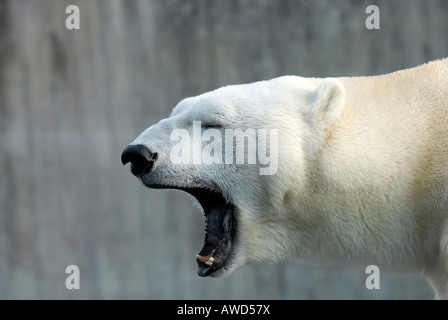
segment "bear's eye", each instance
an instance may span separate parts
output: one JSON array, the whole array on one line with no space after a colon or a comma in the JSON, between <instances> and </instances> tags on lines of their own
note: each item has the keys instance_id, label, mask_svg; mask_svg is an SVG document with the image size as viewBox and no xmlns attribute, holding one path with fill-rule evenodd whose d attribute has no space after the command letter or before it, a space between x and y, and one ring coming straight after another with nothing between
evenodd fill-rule
<instances>
[{"instance_id":1,"label":"bear's eye","mask_svg":"<svg viewBox=\"0 0 448 320\"><path fill-rule=\"evenodd\" d=\"M214 128L218 129L224 127L220 124L216 123L201 123L201 127L205 129L212 128Z\"/></svg>"}]
</instances>

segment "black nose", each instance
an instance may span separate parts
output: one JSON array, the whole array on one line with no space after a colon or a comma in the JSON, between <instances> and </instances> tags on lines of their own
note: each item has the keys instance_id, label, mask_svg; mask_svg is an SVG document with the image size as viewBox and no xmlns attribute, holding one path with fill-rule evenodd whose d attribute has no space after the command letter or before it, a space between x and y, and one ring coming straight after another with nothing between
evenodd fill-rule
<instances>
[{"instance_id":1,"label":"black nose","mask_svg":"<svg viewBox=\"0 0 448 320\"><path fill-rule=\"evenodd\" d=\"M153 168L154 164L157 159L157 153L152 153L146 146L142 145L128 145L123 151L121 158L123 165L127 164L129 161L131 164L131 170L132 174L136 175L140 175L148 172Z\"/></svg>"}]
</instances>

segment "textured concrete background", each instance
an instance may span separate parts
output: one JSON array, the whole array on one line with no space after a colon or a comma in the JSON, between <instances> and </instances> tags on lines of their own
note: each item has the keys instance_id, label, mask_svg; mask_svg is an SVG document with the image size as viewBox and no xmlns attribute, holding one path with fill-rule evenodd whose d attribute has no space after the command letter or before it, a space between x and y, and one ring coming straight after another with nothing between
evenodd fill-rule
<instances>
[{"instance_id":1,"label":"textured concrete background","mask_svg":"<svg viewBox=\"0 0 448 320\"><path fill-rule=\"evenodd\" d=\"M273 265L248 266L223 279L203 279L196 276L195 255L203 244L203 217L192 206L186 196L175 191L146 190L120 163L120 154L124 146L149 125L165 117L180 99L225 85L265 79L287 74L306 76L346 76L379 74L414 66L433 59L448 56L448 1L422 0L355 1L331 0L298 1L200 0L125 0L0 0L0 298L91 299L105 298L276 299L315 299L322 298L361 299L432 298L431 290L420 275L393 276L381 273L381 290L366 290L364 268L338 266L312 267L291 261ZM77 3L81 12L81 30L70 31L65 28L65 7ZM379 5L381 12L381 29L369 31L365 27L365 9L370 3ZM81 272L81 289L70 291L65 288L65 267L70 264L79 265Z\"/></svg>"}]
</instances>

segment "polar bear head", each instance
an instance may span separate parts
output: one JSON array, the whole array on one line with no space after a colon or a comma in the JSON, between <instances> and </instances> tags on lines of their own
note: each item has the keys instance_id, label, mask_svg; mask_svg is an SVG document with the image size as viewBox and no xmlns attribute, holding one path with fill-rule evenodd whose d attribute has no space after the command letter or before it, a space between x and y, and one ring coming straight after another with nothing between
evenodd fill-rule
<instances>
[{"instance_id":1,"label":"polar bear head","mask_svg":"<svg viewBox=\"0 0 448 320\"><path fill-rule=\"evenodd\" d=\"M300 197L307 190L310 168L310 158L319 148L323 134L336 120L343 111L345 90L340 81L335 79L309 79L291 76L286 76L266 81L225 87L194 97L182 100L173 110L170 116L147 129L124 149L122 156L122 164L131 163L131 170L147 187L179 189L191 194L202 209L207 224L204 245L197 256L199 276L221 276L229 273L239 266L249 263L278 260L294 251L300 245L290 233L299 232L309 226L307 214L301 212Z\"/></svg>"}]
</instances>

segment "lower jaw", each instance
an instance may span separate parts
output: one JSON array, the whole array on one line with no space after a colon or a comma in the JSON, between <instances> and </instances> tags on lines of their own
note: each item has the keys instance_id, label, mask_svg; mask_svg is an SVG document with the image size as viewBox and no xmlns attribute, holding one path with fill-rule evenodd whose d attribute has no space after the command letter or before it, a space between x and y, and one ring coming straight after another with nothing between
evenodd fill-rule
<instances>
[{"instance_id":1,"label":"lower jaw","mask_svg":"<svg viewBox=\"0 0 448 320\"><path fill-rule=\"evenodd\" d=\"M224 210L213 210L206 215L206 233L203 247L197 256L198 271L197 274L202 277L213 276L211 277L216 277L226 273L226 269L230 265L232 260L234 243L237 224L236 221L236 214L237 210L234 205L229 206L227 205ZM219 220L222 229L216 226L216 221ZM221 216L217 216L217 211L219 211Z\"/></svg>"},{"instance_id":2,"label":"lower jaw","mask_svg":"<svg viewBox=\"0 0 448 320\"><path fill-rule=\"evenodd\" d=\"M219 244L219 245L206 255L201 255L208 251L203 249L196 257L198 268L197 274L202 277L212 276L218 276L225 272L227 266L231 260L232 254L232 241L225 237Z\"/></svg>"},{"instance_id":3,"label":"lower jaw","mask_svg":"<svg viewBox=\"0 0 448 320\"><path fill-rule=\"evenodd\" d=\"M224 276L229 273L230 269L228 267L227 263L224 263L223 265L218 268L213 270L211 269L204 269L200 267L198 267L198 273L197 271L198 276L203 277L209 277L216 278Z\"/></svg>"},{"instance_id":4,"label":"lower jaw","mask_svg":"<svg viewBox=\"0 0 448 320\"><path fill-rule=\"evenodd\" d=\"M237 209L233 204L229 204L232 206L227 208L232 210L227 220L223 219L221 222L227 224L223 227L226 232L224 236L212 251L205 250L206 242L201 252L206 256L201 258L199 258L197 254L198 271L198 275L202 277L218 277L228 273L229 265L232 265L233 250L232 249L236 231L237 223ZM148 188L163 189L176 189L184 191L196 198L205 212L205 207L202 203L214 198L225 206L229 205L222 196L222 193L217 193L217 191L212 191L217 188L212 188L214 185L208 189L207 186L188 188L172 186L168 186L148 183L142 176L142 181ZM207 257L206 261L199 261L206 257Z\"/></svg>"}]
</instances>

